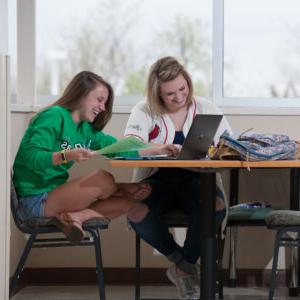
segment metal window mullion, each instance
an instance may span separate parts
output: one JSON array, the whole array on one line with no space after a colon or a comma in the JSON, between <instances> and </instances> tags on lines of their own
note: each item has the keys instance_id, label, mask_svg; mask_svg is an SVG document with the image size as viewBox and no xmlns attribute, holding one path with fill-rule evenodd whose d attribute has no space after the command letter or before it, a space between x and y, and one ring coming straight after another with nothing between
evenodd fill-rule
<instances>
[{"instance_id":1,"label":"metal window mullion","mask_svg":"<svg viewBox=\"0 0 300 300\"><path fill-rule=\"evenodd\" d=\"M0 206L0 232L3 241L0 250L0 266L2 271L0 273L0 299L8 299L9 271L9 261L10 253L9 249L10 231L10 207L9 203L10 195L10 175L9 177L10 169L10 114L9 110L10 88L9 78L10 76L9 70L10 66L9 61L9 56L0 54L0 138L1 142L0 151L0 197L1 201Z\"/></svg>"},{"instance_id":2,"label":"metal window mullion","mask_svg":"<svg viewBox=\"0 0 300 300\"><path fill-rule=\"evenodd\" d=\"M224 62L223 64L224 58L224 0L214 0L213 5L213 47L212 70L212 87L213 101L215 104L223 106L224 105L223 96L223 82Z\"/></svg>"},{"instance_id":3,"label":"metal window mullion","mask_svg":"<svg viewBox=\"0 0 300 300\"><path fill-rule=\"evenodd\" d=\"M17 103L22 104L32 105L35 103L36 95L36 51L35 18L36 18L35 11L35 0L28 0L24 1L17 1Z\"/></svg>"}]
</instances>

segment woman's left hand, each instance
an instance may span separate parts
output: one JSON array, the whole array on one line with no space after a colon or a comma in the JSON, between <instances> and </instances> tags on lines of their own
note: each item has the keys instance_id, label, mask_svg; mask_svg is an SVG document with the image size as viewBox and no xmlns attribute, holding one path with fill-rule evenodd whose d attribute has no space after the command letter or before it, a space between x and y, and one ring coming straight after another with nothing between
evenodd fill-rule
<instances>
[{"instance_id":1,"label":"woman's left hand","mask_svg":"<svg viewBox=\"0 0 300 300\"><path fill-rule=\"evenodd\" d=\"M141 156L154 155L165 154L169 156L177 156L180 151L181 147L181 145L169 144L153 144L151 148L143 149L140 150L139 153Z\"/></svg>"},{"instance_id":2,"label":"woman's left hand","mask_svg":"<svg viewBox=\"0 0 300 300\"><path fill-rule=\"evenodd\" d=\"M92 157L93 156L93 152L91 150L83 148L74 148L76 149L67 150L65 153L66 157L68 160L69 161L73 161L80 162L85 161Z\"/></svg>"}]
</instances>

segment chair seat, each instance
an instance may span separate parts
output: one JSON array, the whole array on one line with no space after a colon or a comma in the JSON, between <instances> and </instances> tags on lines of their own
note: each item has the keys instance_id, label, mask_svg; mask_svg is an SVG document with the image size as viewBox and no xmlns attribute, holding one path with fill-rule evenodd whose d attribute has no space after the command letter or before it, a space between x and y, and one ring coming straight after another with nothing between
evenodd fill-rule
<instances>
[{"instance_id":1,"label":"chair seat","mask_svg":"<svg viewBox=\"0 0 300 300\"><path fill-rule=\"evenodd\" d=\"M286 210L281 210L270 212L266 217L266 223L268 228L277 231L276 234L274 246L273 259L270 287L268 300L272 300L276 298L274 296L275 290L278 264L279 250L280 247L291 247L295 249L300 247L300 242L299 238L300 230L300 211ZM297 279L294 283L293 279L290 288L290 295L295 296L299 296L299 289ZM292 259L292 270L296 270L294 271L297 272L297 260L293 261ZM297 257L297 252L292 252L292 257ZM295 278L297 278L296 273L295 274Z\"/></svg>"},{"instance_id":2,"label":"chair seat","mask_svg":"<svg viewBox=\"0 0 300 300\"><path fill-rule=\"evenodd\" d=\"M277 226L300 226L300 211L285 210L281 210L279 211L275 211L271 212L267 215L265 220L268 227Z\"/></svg>"},{"instance_id":3,"label":"chair seat","mask_svg":"<svg viewBox=\"0 0 300 300\"><path fill-rule=\"evenodd\" d=\"M255 222L255 221L263 223L265 223L265 219L267 215L271 212L279 210L281 210L282 209L277 207L259 208L248 208L238 207L236 208L229 208L228 222L229 224L234 223L251 222Z\"/></svg>"},{"instance_id":4,"label":"chair seat","mask_svg":"<svg viewBox=\"0 0 300 300\"><path fill-rule=\"evenodd\" d=\"M52 227L56 226L57 222L58 221L54 218L30 218L30 219L24 222L27 226L31 228L40 227ZM102 228L107 227L110 221L106 218L105 217L101 218L100 217L98 218L94 218L87 221L83 223L83 229L87 228L88 227L97 227Z\"/></svg>"},{"instance_id":5,"label":"chair seat","mask_svg":"<svg viewBox=\"0 0 300 300\"><path fill-rule=\"evenodd\" d=\"M181 227L186 227L188 223L189 225L190 217L184 211L177 209L179 210L174 209L162 215L163 220L169 225L167 226L174 227L178 226Z\"/></svg>"}]
</instances>

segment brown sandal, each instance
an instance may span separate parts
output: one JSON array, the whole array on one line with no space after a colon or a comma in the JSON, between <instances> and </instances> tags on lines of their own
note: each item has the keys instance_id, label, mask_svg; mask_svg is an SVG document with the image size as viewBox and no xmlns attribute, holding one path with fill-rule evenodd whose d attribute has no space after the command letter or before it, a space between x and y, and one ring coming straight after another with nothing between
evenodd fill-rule
<instances>
[{"instance_id":1,"label":"brown sandal","mask_svg":"<svg viewBox=\"0 0 300 300\"><path fill-rule=\"evenodd\" d=\"M65 235L68 241L72 243L78 243L83 239L84 233L84 232L80 223L72 218L69 213L65 212L56 217L57 221L58 219L58 223L57 225L62 231Z\"/></svg>"}]
</instances>

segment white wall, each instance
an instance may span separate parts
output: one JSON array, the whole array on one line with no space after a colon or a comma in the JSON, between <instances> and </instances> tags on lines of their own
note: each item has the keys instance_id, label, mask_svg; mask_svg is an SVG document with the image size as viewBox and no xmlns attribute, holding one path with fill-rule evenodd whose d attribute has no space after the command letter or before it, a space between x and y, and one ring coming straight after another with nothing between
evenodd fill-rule
<instances>
[{"instance_id":1,"label":"white wall","mask_svg":"<svg viewBox=\"0 0 300 300\"><path fill-rule=\"evenodd\" d=\"M10 128L10 119L8 103L9 95L9 70L8 47L8 0L0 0L0 200L0 235L2 241L0 245L0 299L8 299L9 267L9 202L10 195L9 182L10 140L9 130Z\"/></svg>"}]
</instances>

